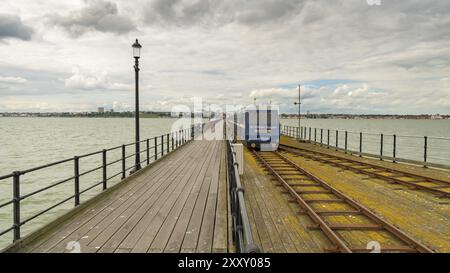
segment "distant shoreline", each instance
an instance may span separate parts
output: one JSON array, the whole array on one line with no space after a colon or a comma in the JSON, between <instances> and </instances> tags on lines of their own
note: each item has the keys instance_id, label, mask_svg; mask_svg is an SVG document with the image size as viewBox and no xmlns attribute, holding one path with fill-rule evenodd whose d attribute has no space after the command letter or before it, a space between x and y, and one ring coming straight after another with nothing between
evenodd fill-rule
<instances>
[{"instance_id":1,"label":"distant shoreline","mask_svg":"<svg viewBox=\"0 0 450 273\"><path fill-rule=\"evenodd\" d=\"M301 117L302 120L450 120L450 118L437 118L405 117L398 117L394 118L388 117L361 117L349 117L345 118L341 117L329 117L317 118ZM76 118L90 119L91 118L95 119L116 118L118 119L123 118L134 118L134 116L51 116L53 115L47 116L4 116L0 115L0 118L67 118L71 119ZM140 118L147 119L178 119L183 117L159 116L142 116L141 114ZM280 119L285 120L298 120L298 117L280 117Z\"/></svg>"}]
</instances>

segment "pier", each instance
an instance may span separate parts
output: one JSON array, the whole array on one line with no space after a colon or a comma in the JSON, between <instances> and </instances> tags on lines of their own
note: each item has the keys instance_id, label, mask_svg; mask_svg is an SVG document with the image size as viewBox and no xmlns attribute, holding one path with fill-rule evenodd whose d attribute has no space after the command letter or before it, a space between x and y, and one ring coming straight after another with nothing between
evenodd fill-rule
<instances>
[{"instance_id":1,"label":"pier","mask_svg":"<svg viewBox=\"0 0 450 273\"><path fill-rule=\"evenodd\" d=\"M222 120L184 131L156 137L155 145L144 145L143 168L128 176L128 170L133 170L133 166L124 166L120 173L125 176L120 183L108 188L108 174L98 186L104 187L102 193L84 202L75 199L75 208L36 231L16 238L3 252L94 252L98 253L187 252L207 253L252 252L282 253L327 252L446 252L450 251L449 236L450 211L448 201L450 190L450 175L447 171L353 155L306 139L299 139L284 129L279 150L275 152L260 152L244 147L244 166L239 166L230 140L208 140L202 137L204 133L224 126ZM16 224L8 231L20 234L20 226L27 223L18 214L15 218ZM17 209L27 196L21 196L19 190L19 197L7 204ZM67 181L78 183L82 173ZM244 167L243 175L238 174L238 167ZM141 141L153 144L154 139ZM109 161L104 161L102 166L107 166ZM22 176L26 173L14 173Z\"/></svg>"}]
</instances>

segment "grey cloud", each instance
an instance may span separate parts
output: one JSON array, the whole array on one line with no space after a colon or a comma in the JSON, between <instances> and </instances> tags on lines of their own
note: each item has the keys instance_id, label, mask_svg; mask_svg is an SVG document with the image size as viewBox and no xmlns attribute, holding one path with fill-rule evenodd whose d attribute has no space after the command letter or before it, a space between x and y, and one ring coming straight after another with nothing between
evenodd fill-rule
<instances>
[{"instance_id":1,"label":"grey cloud","mask_svg":"<svg viewBox=\"0 0 450 273\"><path fill-rule=\"evenodd\" d=\"M234 22L245 25L253 25L262 24L285 19L294 14L299 13L303 5L304 0L288 0L284 1L276 0L249 0L247 1L239 0L152 0L146 6L144 10L144 18L147 23L151 24L158 23L164 25L168 25L187 26L195 24L220 25Z\"/></svg>"},{"instance_id":2,"label":"grey cloud","mask_svg":"<svg viewBox=\"0 0 450 273\"><path fill-rule=\"evenodd\" d=\"M0 40L8 38L12 38L24 40L30 40L34 30L30 27L24 24L19 16L7 14L0 14Z\"/></svg>"},{"instance_id":3,"label":"grey cloud","mask_svg":"<svg viewBox=\"0 0 450 273\"><path fill-rule=\"evenodd\" d=\"M135 24L127 17L119 15L118 9L116 3L100 0L85 0L87 6L83 9L70 12L67 16L56 14L48 15L48 20L50 24L61 27L67 31L71 36L76 37L93 30L120 34L136 30Z\"/></svg>"}]
</instances>

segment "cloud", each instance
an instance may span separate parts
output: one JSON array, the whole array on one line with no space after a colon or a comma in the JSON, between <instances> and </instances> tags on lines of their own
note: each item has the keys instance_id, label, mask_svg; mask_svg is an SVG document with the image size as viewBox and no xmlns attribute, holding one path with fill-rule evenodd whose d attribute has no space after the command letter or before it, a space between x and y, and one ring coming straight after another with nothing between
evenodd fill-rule
<instances>
[{"instance_id":1,"label":"cloud","mask_svg":"<svg viewBox=\"0 0 450 273\"><path fill-rule=\"evenodd\" d=\"M27 81L27 79L20 77L14 77L4 76L0 76L0 83L19 84L26 83Z\"/></svg>"},{"instance_id":2,"label":"cloud","mask_svg":"<svg viewBox=\"0 0 450 273\"><path fill-rule=\"evenodd\" d=\"M23 22L34 22L33 27L40 39L25 43L0 43L0 75L19 77L29 80L27 84L0 84L0 97L11 96L42 102L45 98L57 104L65 105L77 98L79 105L91 104L94 111L97 106L116 101L125 108L134 104L133 86L127 89L134 77L132 66L129 29L139 29L139 39L143 46L140 75L142 103L150 109L170 110L172 105L183 103L193 96L201 96L206 101L219 104L233 103L246 105L253 102L253 96L261 103L272 101L282 103L281 111L296 112L293 101L297 99L296 83L302 83L303 110L314 112L431 113L449 113L450 109L450 1L432 0L412 0L382 1L381 6L369 6L366 0L285 0L143 0L133 1L119 0L89 1L32 1L2 0L2 13L19 14ZM70 73L74 65L84 68L78 72ZM44 18L56 28L41 23ZM78 40L67 39L65 31ZM125 15L137 19L130 23ZM102 31L118 35L99 35ZM104 92L110 90L124 90L116 92ZM98 67L105 71L94 71ZM96 35L82 35L88 32Z\"/></svg>"},{"instance_id":3,"label":"cloud","mask_svg":"<svg viewBox=\"0 0 450 273\"><path fill-rule=\"evenodd\" d=\"M75 67L72 72L72 76L64 80L65 86L67 88L81 90L91 90L95 91L104 90L125 91L132 90L132 85L120 83L112 82L111 81L106 71L91 71L83 70L78 67Z\"/></svg>"},{"instance_id":4,"label":"cloud","mask_svg":"<svg viewBox=\"0 0 450 273\"><path fill-rule=\"evenodd\" d=\"M72 11L68 15L64 16L59 14L52 14L47 16L50 24L61 27L73 37L77 37L82 35L87 32L92 31L106 32L120 34L127 33L136 30L136 26L130 18L120 15L116 3L100 0L84 0L87 6L79 10Z\"/></svg>"},{"instance_id":5,"label":"cloud","mask_svg":"<svg viewBox=\"0 0 450 273\"><path fill-rule=\"evenodd\" d=\"M24 24L19 16L15 15L5 14L0 14L0 42L2 39L13 38L23 40L30 40L34 32L33 28L30 27Z\"/></svg>"},{"instance_id":6,"label":"cloud","mask_svg":"<svg viewBox=\"0 0 450 273\"><path fill-rule=\"evenodd\" d=\"M301 10L304 1L300 0L287 0L283 1L273 0L249 0L245 1L239 0L150 0L144 9L144 19L149 24L154 24L156 23L166 25L189 26L197 24L215 26L232 23L236 23L244 25L258 25L281 20L297 13Z\"/></svg>"}]
</instances>

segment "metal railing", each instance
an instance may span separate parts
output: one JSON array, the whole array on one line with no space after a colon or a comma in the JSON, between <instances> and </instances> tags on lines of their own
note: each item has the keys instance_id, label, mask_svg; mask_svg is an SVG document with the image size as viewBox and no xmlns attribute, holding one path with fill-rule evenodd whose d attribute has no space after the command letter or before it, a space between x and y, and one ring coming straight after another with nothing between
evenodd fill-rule
<instances>
[{"instance_id":1,"label":"metal railing","mask_svg":"<svg viewBox=\"0 0 450 273\"><path fill-rule=\"evenodd\" d=\"M8 179L12 184L12 199L4 203L0 204L0 209L8 206L12 206L12 225L8 228L4 230L0 230L0 237L13 231L13 241L18 241L21 237L21 227L33 220L55 208L73 199L75 208L80 205L80 196L85 193L97 187L101 186L103 191L108 188L108 182L119 176L123 180L135 170L138 165L143 164L148 165L174 150L175 150L194 138L197 133L203 133L205 123L187 128L140 141L122 145L62 160L30 169L20 171L16 171L8 175L0 176L0 182L5 183ZM28 174L41 170L67 163L73 164L73 175L26 194L21 194L21 184L22 178ZM73 183L73 194L44 209L37 213L22 219L21 214L21 210L24 200L69 182ZM140 150L139 154L145 154L145 158L137 164L127 166L127 159L136 157L136 152L127 156L127 148L139 144L145 144L145 148ZM97 171L101 171L101 175L102 179L84 189L80 190L81 178ZM96 167L85 171L81 171L80 159L97 157L100 164ZM108 161L108 154L114 151L122 152L120 158ZM112 174L108 174L108 167L120 164L120 171Z\"/></svg>"},{"instance_id":2,"label":"metal railing","mask_svg":"<svg viewBox=\"0 0 450 273\"><path fill-rule=\"evenodd\" d=\"M319 128L290 126L286 125L282 125L282 134L304 141L323 146L350 154L377 158L381 160L388 160L394 162L401 162L415 164L427 167L432 167L450 169L450 138L422 136L378 134L360 132L335 130Z\"/></svg>"},{"instance_id":3,"label":"metal railing","mask_svg":"<svg viewBox=\"0 0 450 273\"><path fill-rule=\"evenodd\" d=\"M250 223L248 217L244 194L244 189L241 183L238 169L239 165L236 159L236 153L233 148L232 142L233 144L234 134L229 130L233 130L234 126L225 117L224 124L225 127L224 132L227 145L227 164L228 170L227 170L229 186L230 204L232 219L233 234L232 235L234 244L236 245L236 251L239 253L259 253L260 251L259 247L254 242Z\"/></svg>"},{"instance_id":4,"label":"metal railing","mask_svg":"<svg viewBox=\"0 0 450 273\"><path fill-rule=\"evenodd\" d=\"M244 189L242 186L239 175L238 166L236 159L235 151L233 149L231 141L227 140L228 173L229 188L230 194L230 202L233 226L233 240L236 246L237 253L259 253L260 251L258 247L254 242L250 224L249 221L244 196Z\"/></svg>"}]
</instances>

